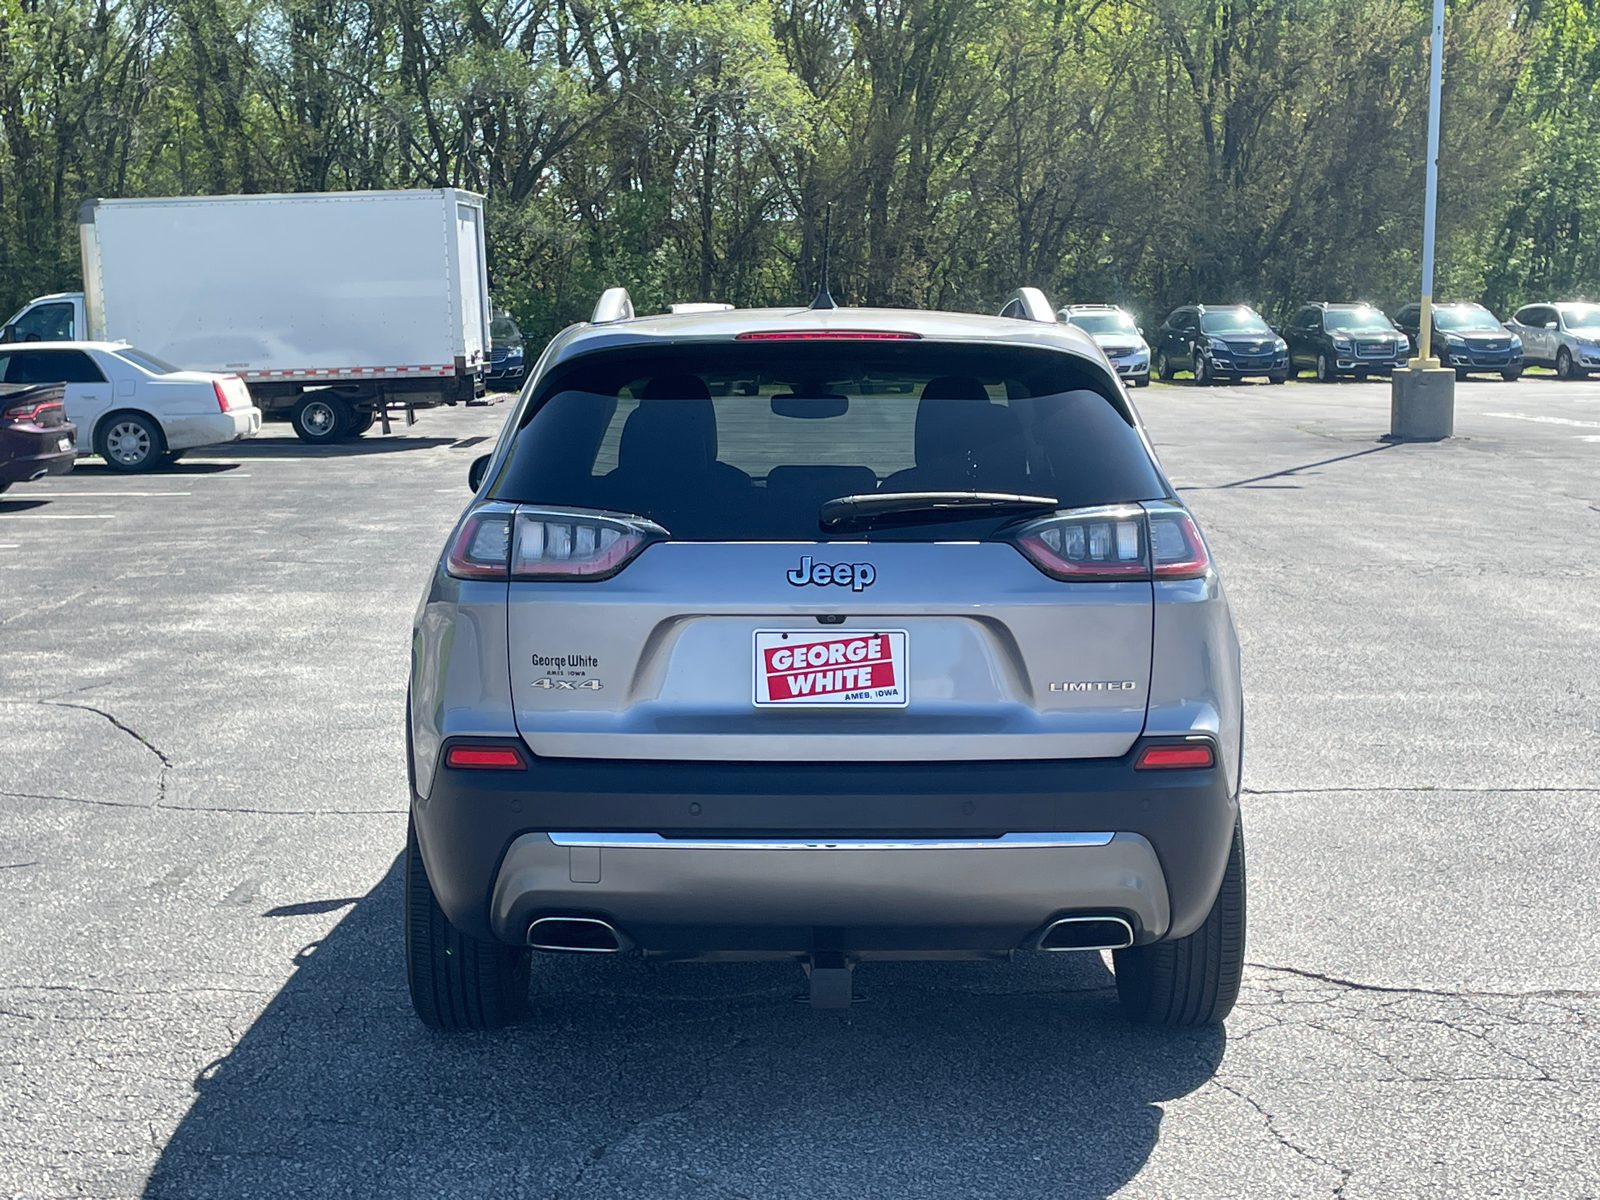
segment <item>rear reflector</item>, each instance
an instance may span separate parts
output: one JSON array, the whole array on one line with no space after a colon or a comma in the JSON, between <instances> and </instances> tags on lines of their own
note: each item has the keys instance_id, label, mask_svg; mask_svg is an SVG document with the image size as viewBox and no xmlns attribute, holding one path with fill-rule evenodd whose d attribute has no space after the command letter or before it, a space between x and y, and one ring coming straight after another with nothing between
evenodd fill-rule
<instances>
[{"instance_id":1,"label":"rear reflector","mask_svg":"<svg viewBox=\"0 0 1600 1200\"><path fill-rule=\"evenodd\" d=\"M1150 745L1144 748L1135 764L1137 769L1153 769L1208 768L1213 765L1213 754L1209 743Z\"/></svg>"},{"instance_id":2,"label":"rear reflector","mask_svg":"<svg viewBox=\"0 0 1600 1200\"><path fill-rule=\"evenodd\" d=\"M507 745L477 746L456 744L449 747L446 753L446 763L449 767L472 769L509 769L520 770L526 766L520 753L515 747Z\"/></svg>"},{"instance_id":3,"label":"rear reflector","mask_svg":"<svg viewBox=\"0 0 1600 1200\"><path fill-rule=\"evenodd\" d=\"M920 334L906 331L844 330L787 330L747 331L735 335L735 340L915 340L922 338Z\"/></svg>"}]
</instances>

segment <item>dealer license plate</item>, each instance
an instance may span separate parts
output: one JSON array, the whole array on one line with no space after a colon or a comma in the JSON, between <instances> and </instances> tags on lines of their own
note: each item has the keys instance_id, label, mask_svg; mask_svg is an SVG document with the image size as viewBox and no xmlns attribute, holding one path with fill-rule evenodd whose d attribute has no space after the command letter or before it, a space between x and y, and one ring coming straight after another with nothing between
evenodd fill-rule
<instances>
[{"instance_id":1,"label":"dealer license plate","mask_svg":"<svg viewBox=\"0 0 1600 1200\"><path fill-rule=\"evenodd\" d=\"M905 631L798 632L792 631L756 631L754 651L754 704L759 707L903 707L908 704L907 653L908 636Z\"/></svg>"},{"instance_id":2,"label":"dealer license plate","mask_svg":"<svg viewBox=\"0 0 1600 1200\"><path fill-rule=\"evenodd\" d=\"M65 452L73 448L73 442L70 437L65 436L58 438L58 451Z\"/></svg>"}]
</instances>

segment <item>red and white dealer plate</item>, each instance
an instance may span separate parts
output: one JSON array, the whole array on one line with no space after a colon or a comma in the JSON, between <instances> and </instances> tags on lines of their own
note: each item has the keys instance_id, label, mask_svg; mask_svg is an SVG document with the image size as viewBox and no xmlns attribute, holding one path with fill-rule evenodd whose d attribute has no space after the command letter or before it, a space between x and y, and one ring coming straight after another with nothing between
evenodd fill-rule
<instances>
[{"instance_id":1,"label":"red and white dealer plate","mask_svg":"<svg viewBox=\"0 0 1600 1200\"><path fill-rule=\"evenodd\" d=\"M907 654L908 634L904 631L796 632L792 631L755 631L754 674L754 704L759 707L905 707L908 703Z\"/></svg>"}]
</instances>

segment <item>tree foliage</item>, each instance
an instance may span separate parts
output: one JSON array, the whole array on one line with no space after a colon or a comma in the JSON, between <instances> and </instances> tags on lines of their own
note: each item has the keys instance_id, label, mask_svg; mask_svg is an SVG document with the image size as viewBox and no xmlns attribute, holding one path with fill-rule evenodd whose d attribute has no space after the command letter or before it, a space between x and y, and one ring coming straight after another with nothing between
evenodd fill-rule
<instances>
[{"instance_id":1,"label":"tree foliage","mask_svg":"<svg viewBox=\"0 0 1600 1200\"><path fill-rule=\"evenodd\" d=\"M787 304L808 297L818 278L823 221L831 206L833 291L850 302L990 309L1018 284L1038 284L1059 301L1118 301L1155 318L1182 301L1248 300L1276 314L1304 299L1365 297L1393 305L1417 292L1428 52L1426 0L0 0L0 309L78 283L75 211L84 197L453 186L486 193L493 291L537 337L584 315L603 286L627 283L641 311L685 298ZM1600 0L1454 0L1447 21L1438 294L1481 297L1501 309L1535 297L1600 292Z\"/></svg>"}]
</instances>

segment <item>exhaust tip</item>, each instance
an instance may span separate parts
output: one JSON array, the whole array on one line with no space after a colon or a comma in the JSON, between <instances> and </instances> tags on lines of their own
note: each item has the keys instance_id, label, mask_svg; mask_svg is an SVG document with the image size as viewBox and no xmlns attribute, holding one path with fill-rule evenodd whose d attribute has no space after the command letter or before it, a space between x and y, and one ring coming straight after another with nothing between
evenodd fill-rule
<instances>
[{"instance_id":1,"label":"exhaust tip","mask_svg":"<svg viewBox=\"0 0 1600 1200\"><path fill-rule=\"evenodd\" d=\"M528 944L532 949L586 953L615 953L632 948L633 942L608 922L598 918L573 916L540 917L530 924L527 936Z\"/></svg>"},{"instance_id":2,"label":"exhaust tip","mask_svg":"<svg viewBox=\"0 0 1600 1200\"><path fill-rule=\"evenodd\" d=\"M1115 916L1080 916L1063 918L1051 923L1040 937L1038 948L1043 951L1089 951L1122 949L1132 946L1134 939L1133 929L1126 919Z\"/></svg>"}]
</instances>

